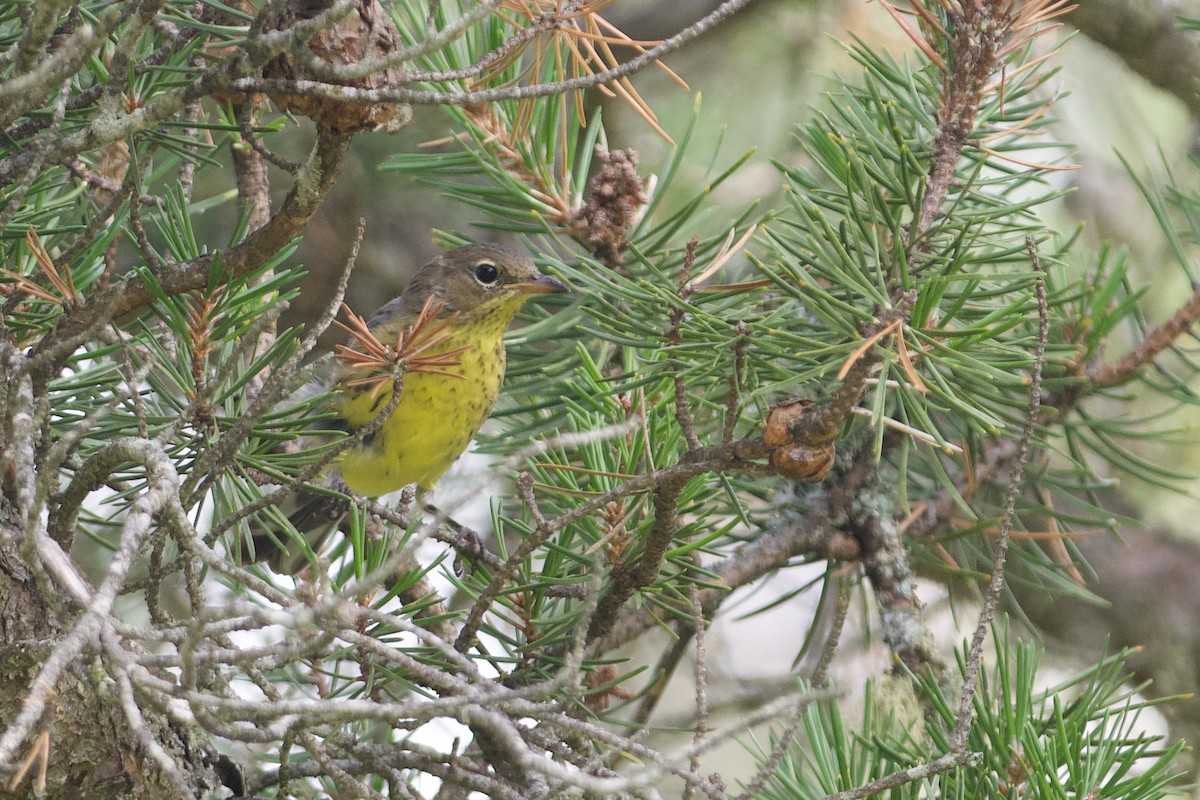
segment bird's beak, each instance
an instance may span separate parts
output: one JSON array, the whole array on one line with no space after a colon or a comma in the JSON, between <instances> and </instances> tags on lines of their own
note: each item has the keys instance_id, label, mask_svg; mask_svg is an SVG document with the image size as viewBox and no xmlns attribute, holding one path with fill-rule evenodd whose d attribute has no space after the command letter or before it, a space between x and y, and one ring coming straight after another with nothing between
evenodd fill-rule
<instances>
[{"instance_id":1,"label":"bird's beak","mask_svg":"<svg viewBox=\"0 0 1200 800\"><path fill-rule=\"evenodd\" d=\"M540 294L563 293L571 291L565 285L540 273L536 273L530 280L513 284L513 288L523 294Z\"/></svg>"}]
</instances>

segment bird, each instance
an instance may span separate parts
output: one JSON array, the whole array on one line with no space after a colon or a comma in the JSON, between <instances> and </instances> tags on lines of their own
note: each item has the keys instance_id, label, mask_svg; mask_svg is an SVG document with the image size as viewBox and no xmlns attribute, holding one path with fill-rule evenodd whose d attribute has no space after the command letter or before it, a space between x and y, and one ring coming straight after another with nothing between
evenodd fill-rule
<instances>
[{"instance_id":1,"label":"bird","mask_svg":"<svg viewBox=\"0 0 1200 800\"><path fill-rule=\"evenodd\" d=\"M384 305L366 321L366 328L378 343L416 342L420 329L429 333L423 348L400 380L400 397L388 416L334 460L326 477L328 487L375 498L414 484L421 490L430 490L469 445L494 408L507 366L503 332L526 301L535 296L568 292L567 286L539 272L528 252L495 244L469 244L442 253L417 271L402 294ZM306 535L307 547L278 529L254 537L254 561L267 561L277 573L295 574L305 566L349 509L344 498L301 490L290 503L278 504L296 530ZM362 334L340 349L343 354L333 378L332 424L328 426L352 433L372 424L392 403L393 384L390 377L363 378L353 356L369 349Z\"/></svg>"}]
</instances>

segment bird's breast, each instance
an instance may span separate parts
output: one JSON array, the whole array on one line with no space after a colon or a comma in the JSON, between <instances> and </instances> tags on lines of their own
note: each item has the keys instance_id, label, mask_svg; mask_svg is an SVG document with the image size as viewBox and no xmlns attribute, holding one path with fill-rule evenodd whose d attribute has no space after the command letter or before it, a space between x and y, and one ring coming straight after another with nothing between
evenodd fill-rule
<instances>
[{"instance_id":1,"label":"bird's breast","mask_svg":"<svg viewBox=\"0 0 1200 800\"><path fill-rule=\"evenodd\" d=\"M412 370L403 376L402 394L392 414L360 445L347 451L339 462L339 470L348 487L357 494L379 496L413 483L428 489L465 450L493 409L504 377L505 355L502 339L503 330L477 330L467 326L450 334L437 348L442 353L466 346L455 364L438 366L435 371ZM341 412L353 429L366 425L387 407L391 399L391 389L386 387L373 395L368 390L343 392Z\"/></svg>"}]
</instances>

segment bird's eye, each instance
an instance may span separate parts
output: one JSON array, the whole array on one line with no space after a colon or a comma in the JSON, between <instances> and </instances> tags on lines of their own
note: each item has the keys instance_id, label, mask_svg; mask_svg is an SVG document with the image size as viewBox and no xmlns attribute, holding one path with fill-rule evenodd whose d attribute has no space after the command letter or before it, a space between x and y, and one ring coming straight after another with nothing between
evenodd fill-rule
<instances>
[{"instance_id":1,"label":"bird's eye","mask_svg":"<svg viewBox=\"0 0 1200 800\"><path fill-rule=\"evenodd\" d=\"M489 286L497 282L499 275L497 267L493 264L489 262L481 262L475 266L474 273L475 278L483 285Z\"/></svg>"}]
</instances>

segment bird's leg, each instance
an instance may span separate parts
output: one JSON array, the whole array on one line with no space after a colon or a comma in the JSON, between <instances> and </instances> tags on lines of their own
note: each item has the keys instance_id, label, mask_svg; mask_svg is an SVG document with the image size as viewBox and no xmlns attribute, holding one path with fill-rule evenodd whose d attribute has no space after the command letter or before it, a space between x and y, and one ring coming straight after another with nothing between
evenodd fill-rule
<instances>
[{"instance_id":1,"label":"bird's leg","mask_svg":"<svg viewBox=\"0 0 1200 800\"><path fill-rule=\"evenodd\" d=\"M449 536L435 532L434 537L454 548L457 554L454 564L455 574L461 577L465 572L468 565L473 567L473 563L485 552L481 536L474 530L460 523L431 503L423 503L422 507L425 512L433 515L444 523L454 534Z\"/></svg>"}]
</instances>

